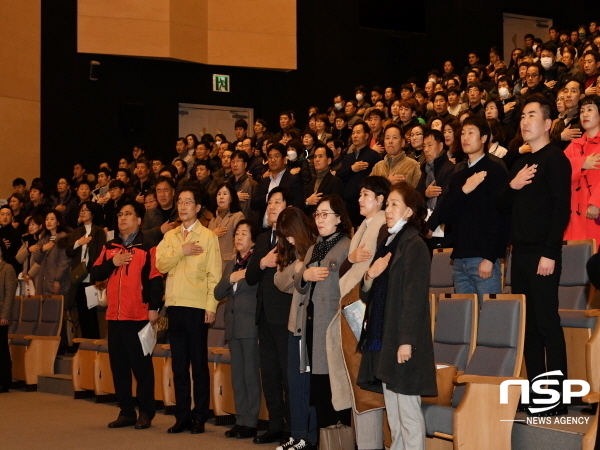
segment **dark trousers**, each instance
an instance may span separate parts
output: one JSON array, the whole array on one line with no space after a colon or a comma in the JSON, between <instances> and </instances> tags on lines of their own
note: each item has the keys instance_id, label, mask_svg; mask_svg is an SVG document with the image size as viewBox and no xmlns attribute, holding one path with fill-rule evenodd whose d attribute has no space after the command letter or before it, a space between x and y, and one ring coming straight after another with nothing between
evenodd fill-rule
<instances>
[{"instance_id":1,"label":"dark trousers","mask_svg":"<svg viewBox=\"0 0 600 450\"><path fill-rule=\"evenodd\" d=\"M289 400L289 390L287 373L288 363L288 334L287 325L273 325L268 323L264 311L261 307L258 324L260 361L262 386L269 417L269 429L276 432L281 431L291 431L291 426Z\"/></svg>"},{"instance_id":2,"label":"dark trousers","mask_svg":"<svg viewBox=\"0 0 600 450\"><path fill-rule=\"evenodd\" d=\"M348 426L351 426L351 409L345 409L337 412L332 405L332 395L329 374L316 374L310 373L310 398L311 406L314 406L316 413L317 429L326 428L327 426L334 425L340 422Z\"/></svg>"},{"instance_id":3,"label":"dark trousers","mask_svg":"<svg viewBox=\"0 0 600 450\"><path fill-rule=\"evenodd\" d=\"M556 260L554 272L551 276L536 275L541 254L525 254L513 253L512 262L512 292L516 294L524 294L526 298L526 319L524 357L529 381L546 371L561 370L566 379L567 369L566 345L558 311L558 288L561 272L561 259Z\"/></svg>"},{"instance_id":4,"label":"dark trousers","mask_svg":"<svg viewBox=\"0 0 600 450\"><path fill-rule=\"evenodd\" d=\"M149 418L153 418L155 414L154 379L154 374L151 355L144 355L138 333L149 321L128 321L108 320L108 345L110 362L116 394L121 410L119 414L128 417L136 417L135 406L135 400L132 395L132 371L137 383L137 390L136 395L140 412L147 414Z\"/></svg>"},{"instance_id":5,"label":"dark trousers","mask_svg":"<svg viewBox=\"0 0 600 450\"><path fill-rule=\"evenodd\" d=\"M210 378L208 366L208 349L207 344L208 326L205 322L205 310L196 308L170 306L168 310L169 326L168 330L171 349L172 364L176 402L176 408L175 415L178 420L185 421L195 420L203 423L208 421L210 392ZM190 364L192 369L194 409L191 408L191 397Z\"/></svg>"},{"instance_id":6,"label":"dark trousers","mask_svg":"<svg viewBox=\"0 0 600 450\"><path fill-rule=\"evenodd\" d=\"M87 283L81 283L76 288L75 297L75 301L77 309L80 328L81 330L82 338L91 339L100 339L100 335L97 311L97 306L88 310L85 288L91 285Z\"/></svg>"},{"instance_id":7,"label":"dark trousers","mask_svg":"<svg viewBox=\"0 0 600 450\"><path fill-rule=\"evenodd\" d=\"M12 382L12 366L8 342L8 325L4 326L0 326L0 387L6 389L10 389Z\"/></svg>"}]
</instances>

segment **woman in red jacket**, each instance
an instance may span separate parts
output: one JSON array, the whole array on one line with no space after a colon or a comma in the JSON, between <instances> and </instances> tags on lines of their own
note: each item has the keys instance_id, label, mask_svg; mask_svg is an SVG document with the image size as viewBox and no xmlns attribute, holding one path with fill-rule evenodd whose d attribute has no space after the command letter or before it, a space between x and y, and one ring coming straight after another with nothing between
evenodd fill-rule
<instances>
[{"instance_id":1,"label":"woman in red jacket","mask_svg":"<svg viewBox=\"0 0 600 450\"><path fill-rule=\"evenodd\" d=\"M591 95L584 98L580 103L580 112L581 124L586 133L580 138L574 139L564 152L571 162L572 172L571 217L564 236L565 240L590 239L596 239L596 244L600 244L600 109L600 95Z\"/></svg>"}]
</instances>

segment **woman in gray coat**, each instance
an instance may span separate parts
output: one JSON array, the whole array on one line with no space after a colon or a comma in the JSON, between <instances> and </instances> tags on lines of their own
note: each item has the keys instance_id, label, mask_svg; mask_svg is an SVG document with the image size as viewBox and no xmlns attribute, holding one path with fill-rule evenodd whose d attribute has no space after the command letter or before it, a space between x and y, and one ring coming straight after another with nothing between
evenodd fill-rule
<instances>
[{"instance_id":1,"label":"woman in gray coat","mask_svg":"<svg viewBox=\"0 0 600 450\"><path fill-rule=\"evenodd\" d=\"M236 425L225 433L225 437L248 438L256 436L261 397L259 366L258 333L256 322L256 310L258 285L250 286L245 281L246 268L252 256L255 242L252 222L243 219L236 226L233 231L233 246L236 252L233 260L227 262L222 278L215 288L215 299L227 299L225 306L225 340L229 343L232 371L232 383L236 413Z\"/></svg>"},{"instance_id":2,"label":"woman in gray coat","mask_svg":"<svg viewBox=\"0 0 600 450\"><path fill-rule=\"evenodd\" d=\"M237 193L231 184L227 183L221 183L218 187L216 193L216 201L217 207L215 216L209 221L208 228L214 232L219 238L219 246L224 269L227 263L234 260L236 252L234 245L234 231L238 223L244 219L244 215L241 211Z\"/></svg>"},{"instance_id":3,"label":"woman in gray coat","mask_svg":"<svg viewBox=\"0 0 600 450\"><path fill-rule=\"evenodd\" d=\"M307 251L304 264L295 281L296 291L306 295L305 301L298 305L296 317L296 332L302 335L301 352L301 367L310 367L311 376L310 385L310 395L311 405L315 407L318 427L322 428L335 424L339 421L345 424L350 425L350 410L335 411L333 407L326 348L326 330L338 310L340 298L339 281L339 267L347 257L350 241L349 236L352 228L345 205L338 195L322 197L314 214L319 236L316 244Z\"/></svg>"},{"instance_id":4,"label":"woman in gray coat","mask_svg":"<svg viewBox=\"0 0 600 450\"><path fill-rule=\"evenodd\" d=\"M60 212L53 210L45 214L44 225L44 230L38 243L40 248L33 256L34 262L40 266L37 276L35 288L37 295L62 295L67 298L70 288L70 259L66 254L66 241L63 246L61 241L67 239L67 233L69 229L66 225Z\"/></svg>"},{"instance_id":5,"label":"woman in gray coat","mask_svg":"<svg viewBox=\"0 0 600 450\"><path fill-rule=\"evenodd\" d=\"M389 235L378 247L372 265L365 273L363 290L368 291L368 306L359 345L363 353L357 382L363 389L383 391L386 409L392 437L392 450L411 449L417 450L425 448L425 424L421 408L421 396L436 396L437 392L428 296L430 273L430 253L419 233L428 230L425 226L426 210L423 197L411 186L403 182L393 186L387 199L385 212Z\"/></svg>"}]
</instances>

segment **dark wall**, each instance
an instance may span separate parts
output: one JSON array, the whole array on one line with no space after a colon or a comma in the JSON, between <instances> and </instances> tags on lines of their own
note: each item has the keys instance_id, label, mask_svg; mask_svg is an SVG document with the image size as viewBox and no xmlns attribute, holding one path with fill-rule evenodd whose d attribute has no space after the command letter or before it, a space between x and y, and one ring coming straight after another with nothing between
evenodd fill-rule
<instances>
[{"instance_id":1,"label":"dark wall","mask_svg":"<svg viewBox=\"0 0 600 450\"><path fill-rule=\"evenodd\" d=\"M444 60L451 57L458 71L466 64L466 53L473 48L485 53L493 45L502 46L502 11L550 17L565 17L564 8L549 2L494 1L470 0L430 0L424 10L391 8L398 0L382 0L366 3L382 11L374 16L364 14L364 0L297 0L298 69L290 72L211 66L181 62L101 55L77 54L76 49L76 0L42 1L42 175L52 186L58 176L71 174L73 161L82 160L94 170L100 162L108 161L114 169L119 156L131 156L131 144L137 140L145 141L151 153L171 158L175 156L174 145L178 132L178 106L179 102L255 108L255 117L265 118L277 130L279 111L292 108L297 112L300 126L304 127L307 107L314 103L324 109L331 104L332 95L341 92L350 96L355 85L399 85L412 75L423 79L430 68L441 68ZM212 93L212 73L225 73L231 75L231 93ZM372 18L384 16L392 10L399 24L395 30L375 29L382 26L388 27L392 21L381 22ZM90 60L102 63L98 81L89 81ZM597 4L584 0L574 0L570 5L598 8ZM536 3L544 6L531 11L524 9Z\"/></svg>"}]
</instances>

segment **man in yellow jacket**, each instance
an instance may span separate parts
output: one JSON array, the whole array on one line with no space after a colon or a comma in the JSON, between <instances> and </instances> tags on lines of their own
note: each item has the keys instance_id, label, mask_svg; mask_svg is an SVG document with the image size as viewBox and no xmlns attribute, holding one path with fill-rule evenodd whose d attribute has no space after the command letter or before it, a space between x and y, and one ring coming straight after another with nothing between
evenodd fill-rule
<instances>
[{"instance_id":1,"label":"man in yellow jacket","mask_svg":"<svg viewBox=\"0 0 600 450\"><path fill-rule=\"evenodd\" d=\"M165 298L165 304L168 308L169 330L176 399L176 424L168 429L168 433L179 433L185 430L190 430L192 434L203 433L209 410L209 390L210 382L208 366L207 335L209 324L214 321L218 302L214 296L214 289L223 274L218 239L214 233L201 225L197 217L207 200L206 192L191 188L185 188L179 195L176 203L181 225L167 232L157 248L156 257L156 266L160 272L167 275ZM194 408L191 410L191 385L189 373L190 363L192 368L192 376L194 384Z\"/></svg>"}]
</instances>

